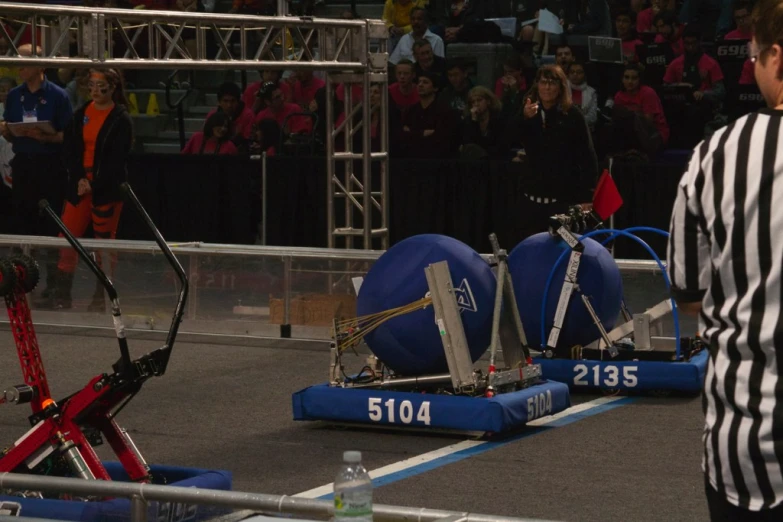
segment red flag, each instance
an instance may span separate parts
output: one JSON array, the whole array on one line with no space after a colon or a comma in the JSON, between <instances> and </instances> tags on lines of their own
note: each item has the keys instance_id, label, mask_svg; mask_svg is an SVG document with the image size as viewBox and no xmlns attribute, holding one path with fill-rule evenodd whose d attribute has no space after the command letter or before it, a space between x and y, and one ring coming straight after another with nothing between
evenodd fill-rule
<instances>
[{"instance_id":1,"label":"red flag","mask_svg":"<svg viewBox=\"0 0 783 522\"><path fill-rule=\"evenodd\" d=\"M599 215L602 220L606 220L622 206L623 200L608 170L606 168L600 177L594 193L593 204L593 210Z\"/></svg>"}]
</instances>

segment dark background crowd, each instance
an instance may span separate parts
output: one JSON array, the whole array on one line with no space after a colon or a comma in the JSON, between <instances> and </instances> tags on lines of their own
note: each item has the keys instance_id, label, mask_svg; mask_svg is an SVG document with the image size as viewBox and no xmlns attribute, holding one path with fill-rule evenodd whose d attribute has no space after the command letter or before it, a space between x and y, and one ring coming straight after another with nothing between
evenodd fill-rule
<instances>
[{"instance_id":1,"label":"dark background crowd","mask_svg":"<svg viewBox=\"0 0 783 522\"><path fill-rule=\"evenodd\" d=\"M753 77L753 67L748 56L750 2L739 0L387 0L377 3L389 33L389 121L381 121L382 84L373 84L370 91L372 148L378 151L383 133L387 131L392 162L399 159L428 161L453 160L523 163L530 158L532 141L525 131L525 103L536 91L541 69L555 64L563 74L557 86L580 112L587 127L587 145L595 154L597 173L618 157L653 166L661 157L686 153L711 132L763 104ZM177 150L187 155L212 154L236 156L319 156L325 153L327 124L341 126L347 118L343 109L346 95L361 100L361 86L338 85L334 90L334 122L326 122L326 91L323 72L264 70L256 77L234 76L201 88L212 106L197 130L189 131ZM58 0L41 3L180 11L275 15L277 0L128 0L84 1ZM287 3L291 14L361 18L368 2L293 1ZM87 70L65 69L47 71L47 78L67 91L74 111L88 101ZM19 79L13 67L0 69L0 104ZM17 44L30 42L29 28L10 17L1 20L10 37L23 33ZM128 93L143 84L149 70L122 70ZM549 152L553 158L576 154L585 144L564 140ZM13 153L8 143L0 146L0 166L9 187L12 183L8 159ZM493 76L480 73L483 60L492 60ZM8 50L8 41L0 34L0 54ZM361 151L360 133L354 137L353 151ZM208 40L208 54L218 52L214 40ZM144 107L129 108L132 115L144 114ZM143 151L137 134L135 153ZM361 123L360 111L352 123Z\"/></svg>"}]
</instances>

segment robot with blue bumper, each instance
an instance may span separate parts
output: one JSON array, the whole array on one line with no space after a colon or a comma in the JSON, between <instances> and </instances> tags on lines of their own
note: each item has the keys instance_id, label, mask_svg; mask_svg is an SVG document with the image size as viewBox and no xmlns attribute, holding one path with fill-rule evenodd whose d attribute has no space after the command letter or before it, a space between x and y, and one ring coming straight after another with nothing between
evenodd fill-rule
<instances>
[{"instance_id":1,"label":"robot with blue bumper","mask_svg":"<svg viewBox=\"0 0 783 522\"><path fill-rule=\"evenodd\" d=\"M358 292L357 319L334 322L328 382L301 390L293 395L294 419L299 420L318 420L336 423L494 434L517 429L536 419L561 412L571 406L568 385L541 379L541 366L532 359L523 325L519 315L506 253L492 237L497 276L488 262L466 245L450 237L427 234L406 239L385 252L366 275ZM345 371L344 355L358 346L363 340L374 354L363 361L361 371L352 375ZM488 349L488 358L480 359Z\"/></svg>"},{"instance_id":2,"label":"robot with blue bumper","mask_svg":"<svg viewBox=\"0 0 783 522\"><path fill-rule=\"evenodd\" d=\"M520 302L521 315L532 345L541 351L534 360L541 365L544 378L568 384L571 390L606 390L628 392L673 392L698 393L701 389L709 353L699 337L681 337L676 304L670 297L640 313L632 314L626 309L619 269L605 245L616 238L626 238L639 242L658 263L667 287L669 283L665 267L653 250L637 236L637 232L650 232L666 236L667 232L645 227L616 230L603 229L600 220L591 219L590 213L574 207L568 214L553 216L549 231L530 237L518 245L509 255L509 265L513 274L517 294L528 298ZM669 317L673 318L674 337L663 335L663 323Z\"/></svg>"}]
</instances>

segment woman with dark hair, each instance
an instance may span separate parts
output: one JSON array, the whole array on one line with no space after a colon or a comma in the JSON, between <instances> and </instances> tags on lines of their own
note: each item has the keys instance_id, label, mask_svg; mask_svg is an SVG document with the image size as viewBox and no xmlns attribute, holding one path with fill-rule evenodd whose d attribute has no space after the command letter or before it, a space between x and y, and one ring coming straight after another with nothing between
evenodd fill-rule
<instances>
[{"instance_id":1,"label":"woman with dark hair","mask_svg":"<svg viewBox=\"0 0 783 522\"><path fill-rule=\"evenodd\" d=\"M68 175L65 203L61 219L74 236L82 237L91 224L96 239L115 239L123 203L119 185L127 180L127 160L133 144L132 120L128 112L122 77L115 69L90 69L88 85L91 99L76 111L70 124L64 131L64 160ZM40 305L53 308L70 308L72 282L78 259L75 250L68 248L61 251L53 288L47 288L43 295L45 301ZM104 307L104 295L102 286L98 284L92 303L87 308L91 311L102 311Z\"/></svg>"},{"instance_id":2,"label":"woman with dark hair","mask_svg":"<svg viewBox=\"0 0 783 522\"><path fill-rule=\"evenodd\" d=\"M197 132L193 134L188 142L182 150L182 154L238 154L238 150L231 140L229 130L231 119L227 113L223 112L215 112L208 117L205 123L203 132Z\"/></svg>"},{"instance_id":3,"label":"woman with dark hair","mask_svg":"<svg viewBox=\"0 0 783 522\"><path fill-rule=\"evenodd\" d=\"M598 176L597 160L591 136L583 114L572 102L568 81L562 69L556 65L544 65L537 72L534 83L525 100L519 129L524 150L524 158L529 164L524 182L524 196L530 203L528 224L525 228L529 235L546 230L549 216L564 212L571 206L579 204L588 209L592 198L592 192Z\"/></svg>"}]
</instances>

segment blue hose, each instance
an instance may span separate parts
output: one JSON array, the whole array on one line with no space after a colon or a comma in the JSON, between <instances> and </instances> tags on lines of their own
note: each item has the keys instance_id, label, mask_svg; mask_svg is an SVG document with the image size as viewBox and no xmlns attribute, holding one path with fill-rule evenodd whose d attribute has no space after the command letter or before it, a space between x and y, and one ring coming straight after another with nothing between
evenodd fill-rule
<instances>
[{"instance_id":1,"label":"blue hose","mask_svg":"<svg viewBox=\"0 0 783 522\"><path fill-rule=\"evenodd\" d=\"M668 232L651 227L631 227L625 230L607 229L601 229L590 232L581 236L583 238L590 238L597 235L604 234L613 234L603 241L603 245L618 236L623 236L634 240L642 246L651 256L657 263L663 274L667 289L670 290L671 284L665 268L660 258L651 248L648 244L638 237L629 232L646 231L655 233L668 237ZM541 322L541 347L545 349L545 334L546 306L549 290L556 270L568 253L569 255L572 250L568 249L563 251L556 261L551 270L547 279L542 299ZM679 319L676 304L673 298L669 298L671 299L676 341L676 355L679 360L680 355L680 336Z\"/></svg>"}]
</instances>

